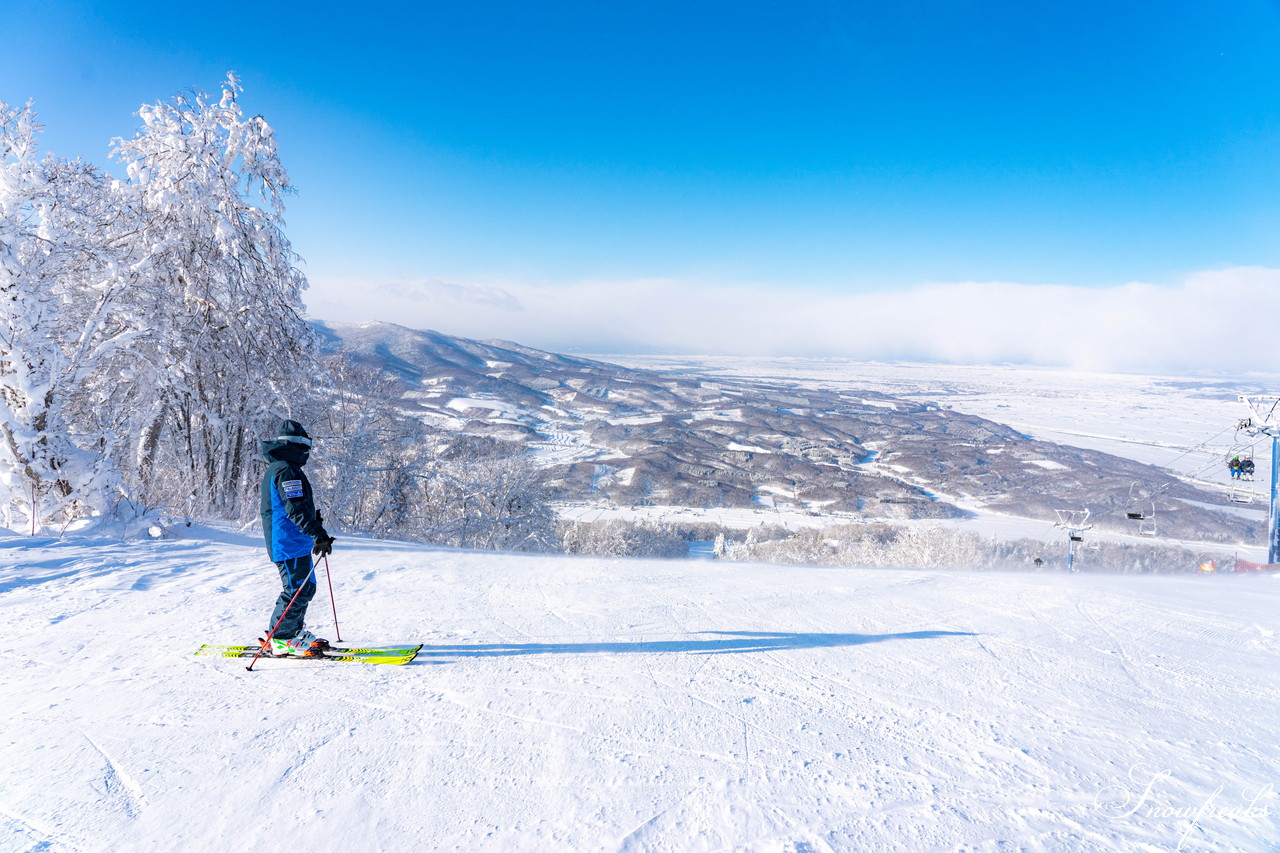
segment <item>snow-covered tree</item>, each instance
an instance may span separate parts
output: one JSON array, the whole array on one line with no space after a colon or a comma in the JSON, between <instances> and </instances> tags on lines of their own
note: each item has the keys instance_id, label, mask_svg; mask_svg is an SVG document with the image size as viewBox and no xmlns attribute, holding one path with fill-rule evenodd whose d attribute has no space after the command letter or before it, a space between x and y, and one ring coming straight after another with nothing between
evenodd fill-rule
<instances>
[{"instance_id":1,"label":"snow-covered tree","mask_svg":"<svg viewBox=\"0 0 1280 853\"><path fill-rule=\"evenodd\" d=\"M124 257L118 237L130 227L113 183L89 165L37 153L39 128L30 104L16 108L0 102L0 485L5 525L15 525L14 509L26 515L32 530L105 509L119 494L119 472L112 454L112 441L94 419L82 417L85 391L100 381L105 366L113 357L136 342L141 332L127 307L131 289L120 264Z\"/></svg>"},{"instance_id":2,"label":"snow-covered tree","mask_svg":"<svg viewBox=\"0 0 1280 853\"><path fill-rule=\"evenodd\" d=\"M283 229L283 200L292 187L279 158L274 131L261 116L244 117L237 99L242 87L230 74L217 100L199 92L141 108L142 127L132 140L116 140L113 155L126 165L128 201L139 221L133 274L147 284L143 308L151 326L135 376L115 394L116 410L129 413L135 471L143 492L153 502L184 505L186 511L234 516L243 512L256 484L256 440L276 417L289 414L310 390L314 369L312 331L302 318L301 294L306 285Z\"/></svg>"},{"instance_id":3,"label":"snow-covered tree","mask_svg":"<svg viewBox=\"0 0 1280 853\"><path fill-rule=\"evenodd\" d=\"M688 543L677 532L661 522L641 522L619 519L605 521L573 522L561 524L561 549L564 553L614 557L678 558L688 556Z\"/></svg>"},{"instance_id":4,"label":"snow-covered tree","mask_svg":"<svg viewBox=\"0 0 1280 853\"><path fill-rule=\"evenodd\" d=\"M363 366L340 354L326 360L322 393L303 416L318 439L312 458L313 479L332 529L362 530L379 535L471 548L502 550L549 550L556 541L556 524L545 494L541 473L509 445L488 438L456 434L430 426L402 405L400 384L384 371Z\"/></svg>"},{"instance_id":5,"label":"snow-covered tree","mask_svg":"<svg viewBox=\"0 0 1280 853\"><path fill-rule=\"evenodd\" d=\"M524 455L485 454L462 442L463 452L447 453L432 467L426 480L423 533L428 541L460 547L499 550L548 551L556 539L555 519L547 501L541 474Z\"/></svg>"},{"instance_id":6,"label":"snow-covered tree","mask_svg":"<svg viewBox=\"0 0 1280 853\"><path fill-rule=\"evenodd\" d=\"M432 450L441 440L420 419L404 414L396 403L399 393L394 380L384 372L364 367L341 355L325 359L324 393L313 401L313 409L302 414L318 441L311 460L312 477L331 524L330 529L362 530L380 535L414 538L422 523L421 502L425 500L426 482L435 459Z\"/></svg>"}]
</instances>

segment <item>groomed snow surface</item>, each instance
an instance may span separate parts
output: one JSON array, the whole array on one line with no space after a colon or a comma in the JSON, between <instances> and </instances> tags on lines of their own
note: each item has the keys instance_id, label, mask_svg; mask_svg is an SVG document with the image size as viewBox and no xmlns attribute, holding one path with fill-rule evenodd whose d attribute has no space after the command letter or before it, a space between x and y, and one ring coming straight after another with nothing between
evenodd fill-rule
<instances>
[{"instance_id":1,"label":"groomed snow surface","mask_svg":"<svg viewBox=\"0 0 1280 853\"><path fill-rule=\"evenodd\" d=\"M351 643L424 641L422 657L407 667L267 661L249 674L243 660L194 657L201 642L246 642L262 630L279 583L256 537L193 527L181 539L128 543L105 539L0 539L0 608L7 651L0 692L7 722L1 735L0 849L8 851L421 850L1079 851L1274 850L1280 841L1277 746L1280 741L1280 578L1056 575L783 567L706 561L634 561L464 552L341 538L331 562L343 639ZM308 623L333 638L323 575Z\"/></svg>"}]
</instances>

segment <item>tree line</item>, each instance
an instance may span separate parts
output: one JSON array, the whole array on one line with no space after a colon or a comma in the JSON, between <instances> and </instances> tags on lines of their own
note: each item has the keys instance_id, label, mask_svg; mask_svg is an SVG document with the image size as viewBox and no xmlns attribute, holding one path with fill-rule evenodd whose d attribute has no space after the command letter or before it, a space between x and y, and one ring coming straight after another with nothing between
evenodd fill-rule
<instances>
[{"instance_id":1,"label":"tree line","mask_svg":"<svg viewBox=\"0 0 1280 853\"><path fill-rule=\"evenodd\" d=\"M257 514L258 444L283 416L300 419L320 438L312 466L318 491L337 527L469 547L541 548L555 537L555 525L535 470L511 449L439 432L399 409L385 378L335 358L322 359L301 298L307 283L284 229L284 200L293 192L272 128L261 115L246 116L239 103L243 89L230 74L217 95L193 92L141 107L136 135L111 143L117 175L84 161L40 152L41 127L32 104L0 106L0 522L10 529L57 530L79 519L126 513L249 521Z\"/></svg>"}]
</instances>

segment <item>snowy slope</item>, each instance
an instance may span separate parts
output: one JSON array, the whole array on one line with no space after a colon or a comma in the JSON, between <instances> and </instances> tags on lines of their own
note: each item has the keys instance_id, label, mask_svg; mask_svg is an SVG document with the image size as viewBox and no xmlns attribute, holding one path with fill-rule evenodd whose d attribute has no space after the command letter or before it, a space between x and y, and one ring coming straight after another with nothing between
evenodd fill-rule
<instances>
[{"instance_id":1,"label":"snowy slope","mask_svg":"<svg viewBox=\"0 0 1280 853\"><path fill-rule=\"evenodd\" d=\"M0 538L0 617L8 650L0 691L8 722L0 739L0 849L9 850L589 850L929 851L934 850L1272 850L1280 840L1276 745L1280 737L1279 578L1019 575L777 567L705 561L652 562L474 553L341 538L332 565L344 640L362 642L425 640L424 655L408 668L271 662L248 674L241 661L193 657L200 641L243 641L262 628L277 584L255 537L192 528L185 539L126 544L105 540ZM311 625L333 633L324 592L313 604Z\"/></svg>"}]
</instances>

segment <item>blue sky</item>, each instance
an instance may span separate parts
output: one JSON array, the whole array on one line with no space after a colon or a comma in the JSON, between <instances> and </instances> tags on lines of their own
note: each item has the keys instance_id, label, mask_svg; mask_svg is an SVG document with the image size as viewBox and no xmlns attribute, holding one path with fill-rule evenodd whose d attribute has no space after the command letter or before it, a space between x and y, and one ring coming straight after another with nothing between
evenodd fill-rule
<instances>
[{"instance_id":1,"label":"blue sky","mask_svg":"<svg viewBox=\"0 0 1280 853\"><path fill-rule=\"evenodd\" d=\"M299 194L288 206L288 230L312 281L311 310L326 319L387 319L473 336L506 335L558 348L697 349L743 345L744 335L715 325L716 306L729 299L770 312L735 322L763 326L788 301L848 306L897 295L903 310L920 311L920 296L939 284L1011 284L1047 295L1064 286L1085 304L1138 281L1177 299L1213 272L1225 306L1250 297L1258 269L1280 269L1280 5L1274 2L1016 2L450 3L354 4L225 2L186 6L144 3L29 2L1 11L0 100L35 100L52 151L104 163L110 137L133 133L136 107L191 87L215 90L229 69L244 81L243 107L272 122ZM649 326L677 295L711 318L680 340L647 336L626 324ZM618 293L630 296L628 317L605 321ZM812 352L842 355L836 331ZM776 347L806 347L798 333ZM1251 267L1244 279L1222 274Z\"/></svg>"}]
</instances>

